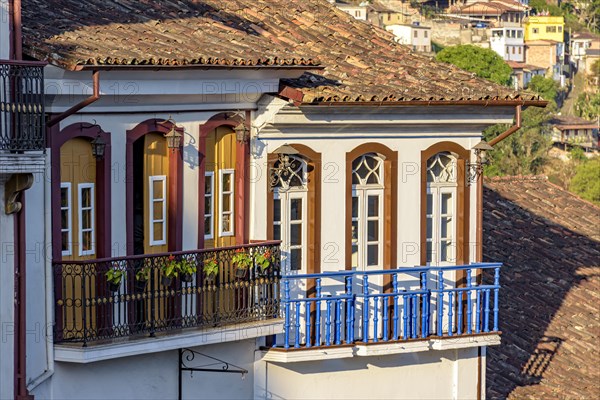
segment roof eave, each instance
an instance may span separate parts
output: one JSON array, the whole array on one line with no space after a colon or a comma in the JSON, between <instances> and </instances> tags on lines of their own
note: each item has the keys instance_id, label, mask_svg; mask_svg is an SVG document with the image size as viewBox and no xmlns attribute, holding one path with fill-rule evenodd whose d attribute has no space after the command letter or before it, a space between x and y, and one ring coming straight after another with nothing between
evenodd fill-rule
<instances>
[{"instance_id":1,"label":"roof eave","mask_svg":"<svg viewBox=\"0 0 600 400\"><path fill-rule=\"evenodd\" d=\"M189 64L185 65L77 65L71 70L78 71L99 71L122 70L171 70L175 69L180 70L228 70L235 69L258 70L262 70L266 69L271 70L324 70L326 66L318 65L221 65L199 64Z\"/></svg>"},{"instance_id":2,"label":"roof eave","mask_svg":"<svg viewBox=\"0 0 600 400\"><path fill-rule=\"evenodd\" d=\"M545 107L550 102L543 100L524 100L516 99L514 100L433 100L429 101L425 100L393 101L361 101L339 102L304 102L299 104L299 106L365 106L369 107L392 106L462 106L466 105L477 106L495 106L499 107L514 106L521 106L526 107L530 106L541 107Z\"/></svg>"}]
</instances>

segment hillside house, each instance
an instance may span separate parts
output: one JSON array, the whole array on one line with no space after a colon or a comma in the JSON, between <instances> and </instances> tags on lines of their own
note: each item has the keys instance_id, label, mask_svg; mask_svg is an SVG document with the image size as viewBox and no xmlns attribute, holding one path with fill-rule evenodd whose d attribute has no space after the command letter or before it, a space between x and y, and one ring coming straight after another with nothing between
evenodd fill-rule
<instances>
[{"instance_id":1,"label":"hillside house","mask_svg":"<svg viewBox=\"0 0 600 400\"><path fill-rule=\"evenodd\" d=\"M410 46L414 51L423 52L432 52L431 39L431 27L426 26L422 26L418 23L412 23L414 24L396 25L390 25L386 26L386 30L394 34L396 42Z\"/></svg>"},{"instance_id":2,"label":"hillside house","mask_svg":"<svg viewBox=\"0 0 600 400\"><path fill-rule=\"evenodd\" d=\"M249 0L160 2L149 8L143 3L120 0L22 0L22 48L13 42L12 53L38 61L21 67L43 68L43 87L14 84L30 97L18 97L36 111L20 120L0 137L41 138L27 148L0 148L0 156L26 161L31 174L43 168L44 176L21 185L20 204L0 220L1 234L13 240L18 256L3 260L0 284L1 323L20 327L14 334L18 346L0 343L0 397L5 398L240 398L476 398L485 392L486 349L500 342L499 300L501 260L482 264L482 158L488 145L481 142L483 129L496 123L518 124L522 108L547 104L484 80L395 43L391 34L357 20L324 0L272 1L266 6ZM516 125L491 141L490 146L516 131ZM34 122L45 118L45 138ZM13 38L19 38L19 24L14 24ZM8 182L21 173L10 169Z\"/></svg>"}]
</instances>

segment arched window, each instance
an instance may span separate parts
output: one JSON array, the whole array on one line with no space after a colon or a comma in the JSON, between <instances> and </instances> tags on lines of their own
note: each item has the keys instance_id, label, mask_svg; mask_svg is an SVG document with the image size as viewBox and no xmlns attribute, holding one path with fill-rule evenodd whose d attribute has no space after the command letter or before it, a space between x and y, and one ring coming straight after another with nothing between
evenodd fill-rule
<instances>
[{"instance_id":1,"label":"arched window","mask_svg":"<svg viewBox=\"0 0 600 400\"><path fill-rule=\"evenodd\" d=\"M369 153L356 158L352 163L352 195L351 216L352 220L351 235L352 256L351 263L353 268L379 267L383 266L383 226L384 194L383 159L375 153Z\"/></svg>"},{"instance_id":2,"label":"arched window","mask_svg":"<svg viewBox=\"0 0 600 400\"><path fill-rule=\"evenodd\" d=\"M456 260L456 233L457 201L457 159L450 152L440 152L429 158L427 162L426 227L426 260L428 264L435 265L453 264Z\"/></svg>"},{"instance_id":3,"label":"arched window","mask_svg":"<svg viewBox=\"0 0 600 400\"><path fill-rule=\"evenodd\" d=\"M273 240L282 240L282 266L285 271L300 271L305 274L307 270L307 225L308 221L307 206L307 162L299 156L287 155L281 159L274 162L274 170L278 172L272 176L274 189L273 198Z\"/></svg>"}]
</instances>

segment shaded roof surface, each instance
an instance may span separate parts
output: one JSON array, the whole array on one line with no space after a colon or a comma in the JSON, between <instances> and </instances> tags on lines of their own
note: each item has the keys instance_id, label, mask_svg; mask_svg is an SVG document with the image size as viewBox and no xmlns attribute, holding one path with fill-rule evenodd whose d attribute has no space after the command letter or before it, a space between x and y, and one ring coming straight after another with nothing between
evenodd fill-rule
<instances>
[{"instance_id":1,"label":"shaded roof surface","mask_svg":"<svg viewBox=\"0 0 600 400\"><path fill-rule=\"evenodd\" d=\"M586 120L586 119L574 116L559 116L561 117L556 117L550 120L548 124L554 125L560 129L585 128L589 128L591 129L599 127L595 122Z\"/></svg>"},{"instance_id":2,"label":"shaded roof surface","mask_svg":"<svg viewBox=\"0 0 600 400\"><path fill-rule=\"evenodd\" d=\"M484 260L505 262L501 272L500 319L502 333L502 345L488 347L487 371L488 399L596 399L600 393L600 370L598 364L600 350L600 209L552 184L542 177L513 177L487 181L484 193Z\"/></svg>"},{"instance_id":3,"label":"shaded roof surface","mask_svg":"<svg viewBox=\"0 0 600 400\"><path fill-rule=\"evenodd\" d=\"M75 69L79 66L183 65L208 66L212 65L239 66L289 65L312 66L320 63L326 69L317 73L305 73L301 79L284 83L302 91L304 102L442 100L537 100L535 96L527 95L526 99L510 89L476 77L451 65L437 62L393 41L393 35L350 16L324 0L208 0L204 1L180 0L151 1L147 0L23 0L24 53L34 58L48 61L67 69Z\"/></svg>"}]
</instances>

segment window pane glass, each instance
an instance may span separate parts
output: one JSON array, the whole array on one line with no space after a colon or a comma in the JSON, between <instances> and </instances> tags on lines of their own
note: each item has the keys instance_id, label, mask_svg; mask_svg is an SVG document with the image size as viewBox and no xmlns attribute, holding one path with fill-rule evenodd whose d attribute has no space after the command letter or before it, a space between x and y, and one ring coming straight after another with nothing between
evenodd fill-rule
<instances>
[{"instance_id":1,"label":"window pane glass","mask_svg":"<svg viewBox=\"0 0 600 400\"><path fill-rule=\"evenodd\" d=\"M153 205L153 220L159 220L163 219L163 202L154 202Z\"/></svg>"},{"instance_id":2,"label":"window pane glass","mask_svg":"<svg viewBox=\"0 0 600 400\"><path fill-rule=\"evenodd\" d=\"M301 232L302 224L291 224L290 227L290 245L301 245L302 243Z\"/></svg>"},{"instance_id":3,"label":"window pane glass","mask_svg":"<svg viewBox=\"0 0 600 400\"><path fill-rule=\"evenodd\" d=\"M357 268L358 266L358 246L352 246L352 255L351 259L352 267Z\"/></svg>"},{"instance_id":4,"label":"window pane glass","mask_svg":"<svg viewBox=\"0 0 600 400\"><path fill-rule=\"evenodd\" d=\"M206 197L204 203L204 213L207 214L212 214L212 203L211 198Z\"/></svg>"},{"instance_id":5,"label":"window pane glass","mask_svg":"<svg viewBox=\"0 0 600 400\"><path fill-rule=\"evenodd\" d=\"M358 197L354 196L353 198L352 196L352 216L353 218L357 218L358 216L358 207L359 201Z\"/></svg>"},{"instance_id":6,"label":"window pane glass","mask_svg":"<svg viewBox=\"0 0 600 400\"><path fill-rule=\"evenodd\" d=\"M427 194L427 209L426 213L428 214L432 214L433 212L433 195L431 194Z\"/></svg>"},{"instance_id":7,"label":"window pane glass","mask_svg":"<svg viewBox=\"0 0 600 400\"><path fill-rule=\"evenodd\" d=\"M448 238L452 236L451 229L452 221L451 217L447 217L449 218L441 218L441 238Z\"/></svg>"},{"instance_id":8,"label":"window pane glass","mask_svg":"<svg viewBox=\"0 0 600 400\"><path fill-rule=\"evenodd\" d=\"M88 208L86 207L91 207L91 189L87 188L84 188L81 191L82 200L81 198L82 207Z\"/></svg>"},{"instance_id":9,"label":"window pane glass","mask_svg":"<svg viewBox=\"0 0 600 400\"><path fill-rule=\"evenodd\" d=\"M441 208L441 212L442 214L446 214L450 213L451 207L451 199L452 195L449 193L443 193L442 195Z\"/></svg>"},{"instance_id":10,"label":"window pane glass","mask_svg":"<svg viewBox=\"0 0 600 400\"><path fill-rule=\"evenodd\" d=\"M432 242L427 242L426 245L426 256L427 262L432 262L432 255L433 249Z\"/></svg>"},{"instance_id":11,"label":"window pane glass","mask_svg":"<svg viewBox=\"0 0 600 400\"><path fill-rule=\"evenodd\" d=\"M66 251L69 250L69 239L68 232L62 232L62 245L61 247L62 251Z\"/></svg>"},{"instance_id":12,"label":"window pane glass","mask_svg":"<svg viewBox=\"0 0 600 400\"><path fill-rule=\"evenodd\" d=\"M368 176L367 183L370 184L379 184L379 178L377 174L378 173L373 172Z\"/></svg>"},{"instance_id":13,"label":"window pane glass","mask_svg":"<svg viewBox=\"0 0 600 400\"><path fill-rule=\"evenodd\" d=\"M369 217L378 216L379 214L379 196L368 196L368 215Z\"/></svg>"},{"instance_id":14,"label":"window pane glass","mask_svg":"<svg viewBox=\"0 0 600 400\"><path fill-rule=\"evenodd\" d=\"M157 223L154 223L153 225L154 241L159 241L163 240L163 223L161 222Z\"/></svg>"},{"instance_id":15,"label":"window pane glass","mask_svg":"<svg viewBox=\"0 0 600 400\"><path fill-rule=\"evenodd\" d=\"M368 221L367 232L368 241L375 241L379 240L379 221L375 220L377 221Z\"/></svg>"},{"instance_id":16,"label":"window pane glass","mask_svg":"<svg viewBox=\"0 0 600 400\"><path fill-rule=\"evenodd\" d=\"M222 197L222 210L226 212L231 211L231 204L230 199L231 201L231 195L229 194L224 194Z\"/></svg>"},{"instance_id":17,"label":"window pane glass","mask_svg":"<svg viewBox=\"0 0 600 400\"><path fill-rule=\"evenodd\" d=\"M274 207L273 220L276 221L281 221L281 202L279 199L275 199L274 202Z\"/></svg>"},{"instance_id":18,"label":"window pane glass","mask_svg":"<svg viewBox=\"0 0 600 400\"><path fill-rule=\"evenodd\" d=\"M352 184L355 185L360 184L360 181L357 174L355 173L353 173L352 176Z\"/></svg>"},{"instance_id":19,"label":"window pane glass","mask_svg":"<svg viewBox=\"0 0 600 400\"><path fill-rule=\"evenodd\" d=\"M83 210L81 213L82 218L81 225L82 229L90 229L92 225L91 224L91 211L89 210Z\"/></svg>"},{"instance_id":20,"label":"window pane glass","mask_svg":"<svg viewBox=\"0 0 600 400\"><path fill-rule=\"evenodd\" d=\"M378 265L378 248L379 246L375 244L376 245L368 245L367 248L367 265L369 266L373 266Z\"/></svg>"},{"instance_id":21,"label":"window pane glass","mask_svg":"<svg viewBox=\"0 0 600 400\"><path fill-rule=\"evenodd\" d=\"M450 246L450 242L442 241L440 244L440 261L444 262L446 261L450 261L449 258Z\"/></svg>"},{"instance_id":22,"label":"window pane glass","mask_svg":"<svg viewBox=\"0 0 600 400\"><path fill-rule=\"evenodd\" d=\"M229 173L225 174L223 174L223 191L231 191L231 182L232 184L231 174Z\"/></svg>"},{"instance_id":23,"label":"window pane glass","mask_svg":"<svg viewBox=\"0 0 600 400\"><path fill-rule=\"evenodd\" d=\"M279 225L274 225L273 230L273 239L276 240L281 240L281 226Z\"/></svg>"},{"instance_id":24,"label":"window pane glass","mask_svg":"<svg viewBox=\"0 0 600 400\"><path fill-rule=\"evenodd\" d=\"M69 229L69 222L68 218L69 214L68 210L62 210L61 213L61 228L64 229Z\"/></svg>"},{"instance_id":25,"label":"window pane glass","mask_svg":"<svg viewBox=\"0 0 600 400\"><path fill-rule=\"evenodd\" d=\"M353 221L352 224L352 241L354 242L358 241L358 221Z\"/></svg>"},{"instance_id":26,"label":"window pane glass","mask_svg":"<svg viewBox=\"0 0 600 400\"><path fill-rule=\"evenodd\" d=\"M209 235L211 234L212 218L210 217L205 217L204 226L204 233L205 235Z\"/></svg>"},{"instance_id":27,"label":"window pane glass","mask_svg":"<svg viewBox=\"0 0 600 400\"><path fill-rule=\"evenodd\" d=\"M205 181L205 194L207 195L212 194L212 176L206 176Z\"/></svg>"},{"instance_id":28,"label":"window pane glass","mask_svg":"<svg viewBox=\"0 0 600 400\"><path fill-rule=\"evenodd\" d=\"M68 195L68 189L66 188L61 188L61 207L68 207L68 200L69 202Z\"/></svg>"},{"instance_id":29,"label":"window pane glass","mask_svg":"<svg viewBox=\"0 0 600 400\"><path fill-rule=\"evenodd\" d=\"M428 239L432 239L432 218L427 218L426 223L427 224L426 229L427 231L426 236Z\"/></svg>"},{"instance_id":30,"label":"window pane glass","mask_svg":"<svg viewBox=\"0 0 600 400\"><path fill-rule=\"evenodd\" d=\"M291 199L290 210L290 220L301 220L302 218L302 200L300 199Z\"/></svg>"},{"instance_id":31,"label":"window pane glass","mask_svg":"<svg viewBox=\"0 0 600 400\"><path fill-rule=\"evenodd\" d=\"M290 252L290 269L293 270L299 270L301 269L301 265L302 259L301 249L292 249Z\"/></svg>"},{"instance_id":32,"label":"window pane glass","mask_svg":"<svg viewBox=\"0 0 600 400\"><path fill-rule=\"evenodd\" d=\"M152 182L153 188L153 198L155 199L159 199L163 198L163 182L162 180L160 181L154 181Z\"/></svg>"},{"instance_id":33,"label":"window pane glass","mask_svg":"<svg viewBox=\"0 0 600 400\"><path fill-rule=\"evenodd\" d=\"M91 236L91 232L87 231L89 232L83 232L82 235L82 241L83 241L82 245L82 249L83 251L87 251L91 250L92 246Z\"/></svg>"},{"instance_id":34,"label":"window pane glass","mask_svg":"<svg viewBox=\"0 0 600 400\"><path fill-rule=\"evenodd\" d=\"M225 232L229 232L231 231L230 224L230 215L226 214L222 216L222 231Z\"/></svg>"}]
</instances>

